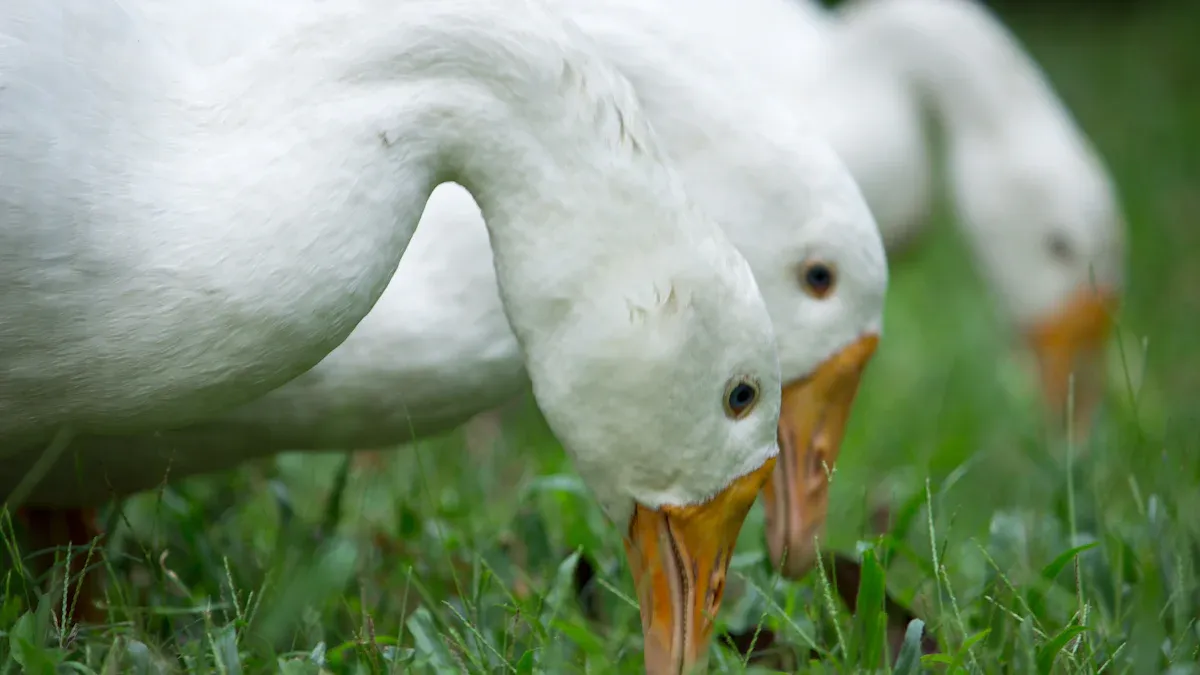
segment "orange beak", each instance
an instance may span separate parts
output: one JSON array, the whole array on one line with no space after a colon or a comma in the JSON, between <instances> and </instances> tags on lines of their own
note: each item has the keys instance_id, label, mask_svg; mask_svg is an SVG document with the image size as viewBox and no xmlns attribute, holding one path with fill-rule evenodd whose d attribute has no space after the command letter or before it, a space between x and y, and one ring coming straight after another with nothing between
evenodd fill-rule
<instances>
[{"instance_id":1,"label":"orange beak","mask_svg":"<svg viewBox=\"0 0 1200 675\"><path fill-rule=\"evenodd\" d=\"M1074 378L1074 397L1073 420L1076 429L1086 429L1092 414L1102 397L1105 377L1103 351L1112 327L1112 314L1117 305L1117 296L1110 291L1086 289L1079 292L1054 316L1034 326L1027 334L1036 356L1044 395L1053 416L1065 425L1072 374Z\"/></svg>"},{"instance_id":2,"label":"orange beak","mask_svg":"<svg viewBox=\"0 0 1200 675\"><path fill-rule=\"evenodd\" d=\"M708 502L690 506L669 506L653 509L638 505L631 519L625 545L639 599L645 643L645 665L648 675L675 675L704 671L708 645L715 617L723 595L725 577L737 538L747 513L776 465L773 457L755 471L740 478Z\"/></svg>"},{"instance_id":3,"label":"orange beak","mask_svg":"<svg viewBox=\"0 0 1200 675\"><path fill-rule=\"evenodd\" d=\"M848 346L821 365L812 375L784 386L778 435L780 448L778 468L764 489L767 541L773 565L789 578L800 578L814 565L817 550L815 540L823 531L827 513L829 473L837 461L846 424L865 367L877 349L879 338L875 335L867 335Z\"/></svg>"}]
</instances>

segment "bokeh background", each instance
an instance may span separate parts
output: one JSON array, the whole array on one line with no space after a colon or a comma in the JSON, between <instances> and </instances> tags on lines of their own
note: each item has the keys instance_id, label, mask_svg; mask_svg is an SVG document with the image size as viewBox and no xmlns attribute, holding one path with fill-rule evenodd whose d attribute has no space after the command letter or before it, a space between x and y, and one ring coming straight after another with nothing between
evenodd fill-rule
<instances>
[{"instance_id":1,"label":"bokeh background","mask_svg":"<svg viewBox=\"0 0 1200 675\"><path fill-rule=\"evenodd\" d=\"M925 664L937 672L1200 672L1200 582L1200 264L1200 19L1200 2L1179 0L1087 2L1008 0L990 4L1039 64L1112 171L1129 224L1129 284L1108 358L1112 375L1098 423L1086 443L1073 448L1045 434L1029 363L983 288L944 200L919 244L893 259L884 340L863 381L834 480L826 546L853 558L865 549L886 562L887 593L926 622L943 651ZM99 672L255 672L640 672L640 627L619 538L595 508L528 396L460 431L349 466L343 453L285 456L229 474L193 479L106 509L110 599L121 608L111 626L63 636L55 647L17 657L18 618L37 596L9 571L0 620L10 641L6 672L44 672L36 658L70 658ZM737 636L759 627L759 653L722 648L714 655L713 670L777 669L843 672L863 663L852 645L864 629L817 574L796 583L778 580L765 565L761 508L755 509L741 535L721 626Z\"/></svg>"}]
</instances>

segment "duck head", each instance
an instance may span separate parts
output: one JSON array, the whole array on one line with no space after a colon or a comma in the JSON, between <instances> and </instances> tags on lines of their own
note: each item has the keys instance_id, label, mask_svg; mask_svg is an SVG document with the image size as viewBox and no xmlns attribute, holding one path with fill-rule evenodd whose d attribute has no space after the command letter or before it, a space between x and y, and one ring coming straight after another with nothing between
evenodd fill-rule
<instances>
[{"instance_id":1,"label":"duck head","mask_svg":"<svg viewBox=\"0 0 1200 675\"><path fill-rule=\"evenodd\" d=\"M958 140L951 149L951 176L962 223L987 280L998 295L1020 334L1036 357L1038 375L1049 416L1061 429L1070 413L1076 429L1086 430L1103 393L1105 377L1104 352L1124 282L1125 226L1112 183L1102 163L1083 136L1066 125L1064 116L1030 112L1023 124L1011 119L1003 130L986 129ZM1001 144L987 137L993 132L1019 136Z\"/></svg>"},{"instance_id":2,"label":"duck head","mask_svg":"<svg viewBox=\"0 0 1200 675\"><path fill-rule=\"evenodd\" d=\"M692 255L632 256L615 260L609 269L595 269L589 285L547 322L548 329L521 335L535 397L546 419L605 512L622 532L642 614L647 673L677 673L703 667L714 619L723 595L725 576L742 523L776 463L781 384L772 324L747 263L717 230L712 241L680 242L680 247L693 247L708 264L696 265Z\"/></svg>"},{"instance_id":3,"label":"duck head","mask_svg":"<svg viewBox=\"0 0 1200 675\"><path fill-rule=\"evenodd\" d=\"M831 475L839 458L841 443L862 376L880 341L888 276L886 255L879 229L851 173L827 142L792 123L780 120L768 139L744 138L739 160L729 159L738 172L723 177L726 189L718 192L716 185L695 189L698 194L713 195L704 206L720 220L750 264L766 302L776 336L783 387L777 436L781 455L764 491L767 543L773 566L789 577L800 578L812 568L826 523Z\"/></svg>"}]
</instances>

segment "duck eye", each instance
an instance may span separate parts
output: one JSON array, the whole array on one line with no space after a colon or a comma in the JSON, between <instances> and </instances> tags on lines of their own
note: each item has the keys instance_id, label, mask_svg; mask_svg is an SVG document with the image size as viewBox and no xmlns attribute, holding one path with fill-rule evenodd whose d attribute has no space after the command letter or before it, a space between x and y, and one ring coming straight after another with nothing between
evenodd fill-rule
<instances>
[{"instance_id":1,"label":"duck eye","mask_svg":"<svg viewBox=\"0 0 1200 675\"><path fill-rule=\"evenodd\" d=\"M733 419L740 419L748 414L758 399L758 387L756 383L743 379L733 380L727 389L725 400L726 414Z\"/></svg>"},{"instance_id":2,"label":"duck eye","mask_svg":"<svg viewBox=\"0 0 1200 675\"><path fill-rule=\"evenodd\" d=\"M1071 247L1064 236L1060 233L1053 233L1048 236L1046 243L1047 249L1052 257L1062 262L1069 262L1072 257L1072 252Z\"/></svg>"},{"instance_id":3,"label":"duck eye","mask_svg":"<svg viewBox=\"0 0 1200 675\"><path fill-rule=\"evenodd\" d=\"M817 299L823 299L831 293L836 283L836 275L831 265L823 262L812 262L803 266L801 274L801 285L805 292Z\"/></svg>"}]
</instances>

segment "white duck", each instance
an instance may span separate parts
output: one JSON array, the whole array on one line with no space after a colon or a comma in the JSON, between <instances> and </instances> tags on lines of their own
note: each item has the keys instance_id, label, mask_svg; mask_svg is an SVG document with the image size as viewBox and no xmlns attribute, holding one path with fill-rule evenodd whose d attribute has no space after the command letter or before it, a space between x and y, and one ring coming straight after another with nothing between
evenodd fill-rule
<instances>
[{"instance_id":1,"label":"white duck","mask_svg":"<svg viewBox=\"0 0 1200 675\"><path fill-rule=\"evenodd\" d=\"M882 242L860 193L843 165L823 142L797 128L790 112L759 90L728 98L740 75L721 54L631 4L611 20L576 12L574 17L639 90L645 109L702 206L722 223L750 262L774 322L785 380L782 434L786 456L767 495L772 550L791 567L807 567L813 558L813 539L824 523L828 466L833 465L859 377L878 340L887 274ZM394 281L352 336L314 369L251 404L198 424L153 436L79 438L30 499L39 506L68 507L100 503L112 494L156 486L168 471L172 477L230 467L247 458L284 450L349 448L392 445L453 426L521 391L526 381L518 345L505 319L490 261L492 254L478 208L464 189L444 184L435 191ZM29 461L0 476L9 486L28 471ZM76 473L104 480L77 481Z\"/></svg>"},{"instance_id":2,"label":"white duck","mask_svg":"<svg viewBox=\"0 0 1200 675\"><path fill-rule=\"evenodd\" d=\"M726 49L782 96L792 98L796 113L812 121L849 166L875 215L890 253L914 237L931 210L931 164L922 114L928 106L946 134L950 186L960 226L979 266L1008 316L1036 352L1048 405L1055 416L1064 412L1070 373L1076 371L1076 423L1085 424L1102 391L1102 351L1110 330L1110 315L1123 286L1125 238L1123 217L1106 167L1038 68L999 21L974 0L852 0L833 13L812 0L654 0L672 7L689 28Z\"/></svg>"},{"instance_id":3,"label":"white duck","mask_svg":"<svg viewBox=\"0 0 1200 675\"><path fill-rule=\"evenodd\" d=\"M136 433L197 421L262 395L318 362L352 331L390 281L432 189L448 179L466 186L482 208L494 256L499 295L543 414L612 519L628 531L632 567L661 621L647 622L647 662L679 668L701 658L733 543L746 513L774 466L781 385L771 321L749 267L713 221L690 204L625 80L596 56L582 36L532 2L487 0L296 2L249 25L239 5L211 9L225 26L247 26L229 57L201 68L169 50L173 35L137 13L146 4L19 0L0 9L0 425L4 466L27 461L58 433ZM204 29L204 22L180 22L181 38ZM6 489L9 508L22 501Z\"/></svg>"}]
</instances>

